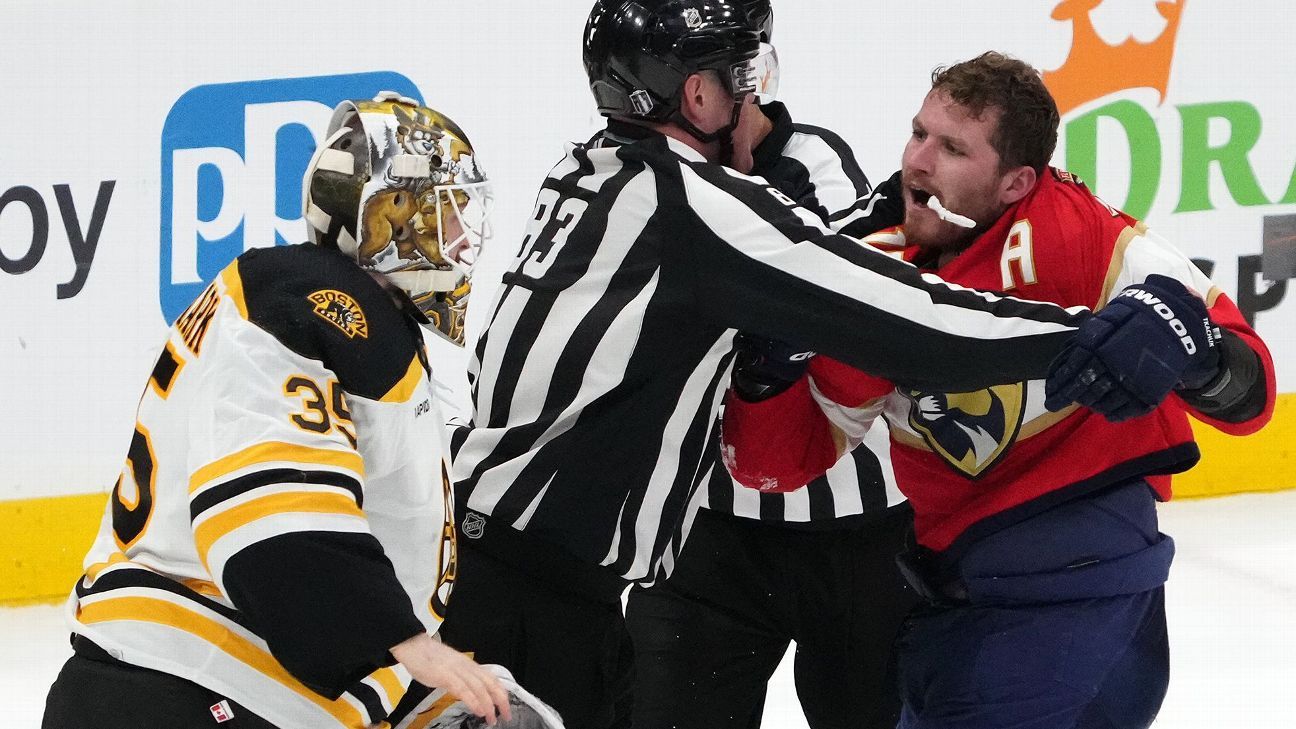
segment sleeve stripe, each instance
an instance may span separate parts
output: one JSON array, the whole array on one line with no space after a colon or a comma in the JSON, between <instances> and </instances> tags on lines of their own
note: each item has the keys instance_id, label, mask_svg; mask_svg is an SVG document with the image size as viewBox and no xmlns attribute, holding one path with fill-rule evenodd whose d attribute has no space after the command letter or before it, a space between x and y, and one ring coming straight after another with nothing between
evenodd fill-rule
<instances>
[{"instance_id":1,"label":"sleeve stripe","mask_svg":"<svg viewBox=\"0 0 1296 729\"><path fill-rule=\"evenodd\" d=\"M273 441L259 443L204 466L193 473L189 483L189 494L193 494L206 484L246 467L266 463L296 463L333 466L349 470L363 478L364 472L364 460L355 452L310 447L292 443Z\"/></svg>"},{"instance_id":2,"label":"sleeve stripe","mask_svg":"<svg viewBox=\"0 0 1296 729\"><path fill-rule=\"evenodd\" d=\"M343 700L332 701L308 689L295 679L269 653L243 638L229 628L214 620L178 605L160 599L140 597L120 597L81 606L77 620L86 625L119 621L148 622L170 627L201 638L229 655L319 706L345 726L360 727L367 725L367 719L354 707Z\"/></svg>"},{"instance_id":3,"label":"sleeve stripe","mask_svg":"<svg viewBox=\"0 0 1296 729\"><path fill-rule=\"evenodd\" d=\"M1123 269L1126 250L1135 237L1141 234L1147 228L1140 222L1138 228L1126 227L1120 234L1112 251L1108 269L1104 279L1099 298L1092 309L1097 312L1108 302L1120 274Z\"/></svg>"},{"instance_id":4,"label":"sleeve stripe","mask_svg":"<svg viewBox=\"0 0 1296 729\"><path fill-rule=\"evenodd\" d=\"M401 679L393 668L385 667L373 672L369 677L379 684L384 692L392 710L399 702L407 690L407 683L402 683Z\"/></svg>"},{"instance_id":5,"label":"sleeve stripe","mask_svg":"<svg viewBox=\"0 0 1296 729\"><path fill-rule=\"evenodd\" d=\"M862 238L861 242L888 253L903 253L907 245L905 236L901 228L895 227L882 230Z\"/></svg>"},{"instance_id":6,"label":"sleeve stripe","mask_svg":"<svg viewBox=\"0 0 1296 729\"><path fill-rule=\"evenodd\" d=\"M412 360L404 376L379 400L385 403L401 403L408 402L422 383L424 379L424 369L419 359L416 355Z\"/></svg>"},{"instance_id":7,"label":"sleeve stripe","mask_svg":"<svg viewBox=\"0 0 1296 729\"><path fill-rule=\"evenodd\" d=\"M856 189L857 198L867 196L871 191L871 186L867 177L857 162L852 148L836 133L824 128L812 125L796 123L793 128L798 132L812 138L816 138L827 146L835 162Z\"/></svg>"},{"instance_id":8,"label":"sleeve stripe","mask_svg":"<svg viewBox=\"0 0 1296 729\"><path fill-rule=\"evenodd\" d=\"M85 572L85 581L89 583L94 583L102 572L108 568L118 564L126 563L130 562L129 558L122 552L114 552L109 557L107 561L96 563L87 568Z\"/></svg>"},{"instance_id":9,"label":"sleeve stripe","mask_svg":"<svg viewBox=\"0 0 1296 729\"><path fill-rule=\"evenodd\" d=\"M359 507L363 508L363 492L360 482L347 474L327 471L304 471L296 469L281 468L253 472L203 490L190 499L190 520L196 520L206 511L218 505L260 488L276 485L305 484L334 487L344 489L351 493Z\"/></svg>"},{"instance_id":10,"label":"sleeve stripe","mask_svg":"<svg viewBox=\"0 0 1296 729\"><path fill-rule=\"evenodd\" d=\"M84 605L94 601L110 599L125 595L139 595L149 592L166 595L169 600L180 600L197 605L246 632L249 637L255 635L246 624L246 618L235 609L219 602L223 598L215 584L197 580L187 580L179 582L132 562L128 562L123 566L105 573L90 587L79 583L74 592Z\"/></svg>"},{"instance_id":11,"label":"sleeve stripe","mask_svg":"<svg viewBox=\"0 0 1296 729\"><path fill-rule=\"evenodd\" d=\"M207 519L194 527L195 541L199 555L206 564L207 555L214 543L231 532L267 516L287 513L340 514L364 519L364 514L350 497L334 493L313 493L292 492L265 496L231 508Z\"/></svg>"},{"instance_id":12,"label":"sleeve stripe","mask_svg":"<svg viewBox=\"0 0 1296 729\"><path fill-rule=\"evenodd\" d=\"M1106 305L1117 288L1140 282L1151 273L1161 273L1177 279L1204 298L1209 309L1214 306L1222 291L1184 255L1151 231L1145 223L1140 222L1121 231L1113 248L1108 268L1094 312Z\"/></svg>"}]
</instances>

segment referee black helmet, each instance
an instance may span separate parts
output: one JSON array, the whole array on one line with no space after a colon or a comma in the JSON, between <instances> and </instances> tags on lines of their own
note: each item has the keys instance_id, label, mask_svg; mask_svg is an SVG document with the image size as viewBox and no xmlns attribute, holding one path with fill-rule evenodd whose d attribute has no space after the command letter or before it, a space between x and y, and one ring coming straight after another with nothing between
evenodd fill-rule
<instances>
[{"instance_id":1,"label":"referee black helmet","mask_svg":"<svg viewBox=\"0 0 1296 729\"><path fill-rule=\"evenodd\" d=\"M685 79L699 71L714 70L736 100L752 92L748 63L760 52L760 33L749 24L747 13L739 0L598 0L590 13L583 41L583 60L600 115L652 122L679 122L681 95Z\"/></svg>"}]
</instances>

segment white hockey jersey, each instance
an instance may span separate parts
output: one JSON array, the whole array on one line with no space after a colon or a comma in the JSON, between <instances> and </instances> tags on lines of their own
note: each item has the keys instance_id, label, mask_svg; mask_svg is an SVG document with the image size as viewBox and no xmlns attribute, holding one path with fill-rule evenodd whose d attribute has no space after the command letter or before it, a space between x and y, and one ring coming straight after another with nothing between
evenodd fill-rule
<instances>
[{"instance_id":1,"label":"white hockey jersey","mask_svg":"<svg viewBox=\"0 0 1296 729\"><path fill-rule=\"evenodd\" d=\"M425 349L417 326L372 277L340 253L308 245L253 250L232 263L176 322L144 392L129 453L69 606L73 629L124 662L180 676L229 697L282 728L379 726L405 694L411 676L388 655L388 648L421 631L436 632L455 576L453 509L443 461L444 422L434 399Z\"/></svg>"}]
</instances>

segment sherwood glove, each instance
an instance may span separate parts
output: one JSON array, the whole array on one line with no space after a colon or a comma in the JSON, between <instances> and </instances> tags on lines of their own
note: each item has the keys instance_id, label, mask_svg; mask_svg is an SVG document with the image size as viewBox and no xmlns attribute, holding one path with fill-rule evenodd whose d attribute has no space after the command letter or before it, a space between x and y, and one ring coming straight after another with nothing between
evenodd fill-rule
<instances>
[{"instance_id":1,"label":"sherwood glove","mask_svg":"<svg viewBox=\"0 0 1296 729\"><path fill-rule=\"evenodd\" d=\"M1054 361L1046 385L1046 408L1058 411L1073 401L1104 415L1115 423L1153 411L1174 388L1194 390L1211 381L1219 371L1219 329L1211 322L1203 301L1176 280L1162 275L1151 275L1143 283L1127 287L1078 329L1077 335Z\"/></svg>"}]
</instances>

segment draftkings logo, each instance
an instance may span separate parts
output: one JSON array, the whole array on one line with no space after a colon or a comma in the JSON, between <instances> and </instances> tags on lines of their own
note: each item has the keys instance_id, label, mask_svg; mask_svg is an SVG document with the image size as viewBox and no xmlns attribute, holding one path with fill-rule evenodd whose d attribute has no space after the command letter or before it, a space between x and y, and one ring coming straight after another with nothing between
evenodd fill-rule
<instances>
[{"instance_id":1,"label":"draftkings logo","mask_svg":"<svg viewBox=\"0 0 1296 729\"><path fill-rule=\"evenodd\" d=\"M301 218L302 175L325 131L334 105L345 99L370 98L381 90L391 90L421 101L421 94L412 81L397 72L372 73L254 81L198 86L178 98L165 120L161 141L160 306L166 321L173 321L225 265L249 248L302 242L306 239L306 227Z\"/></svg>"},{"instance_id":2,"label":"draftkings logo","mask_svg":"<svg viewBox=\"0 0 1296 729\"><path fill-rule=\"evenodd\" d=\"M1115 45L1101 38L1092 17L1105 0L1063 0L1056 5L1051 17L1071 24L1074 37L1068 57L1060 68L1042 74L1059 105L1065 137L1065 166L1118 207L1139 219L1146 219L1160 196L1178 194L1172 214L1296 204L1296 156L1280 161L1285 178L1263 180L1270 190L1286 188L1277 198L1266 194L1251 160L1262 133L1262 112L1249 101L1234 100L1168 105L1170 81L1175 71L1181 24L1195 0L1136 0L1123 6L1160 14L1161 32L1147 43L1130 37ZM1255 255L1242 255L1237 260L1237 304L1252 324L1257 312L1275 308L1285 295L1286 284ZM1100 185L1100 168L1118 177L1120 155L1128 154L1128 190L1113 192ZM1221 49L1193 47L1185 53L1219 56ZM1209 275L1216 263L1209 259L1194 259ZM1274 160L1268 160L1266 176L1272 178ZM1195 79L1187 77L1186 84L1190 89ZM1179 169L1168 168L1177 158Z\"/></svg>"},{"instance_id":3,"label":"draftkings logo","mask_svg":"<svg viewBox=\"0 0 1296 729\"><path fill-rule=\"evenodd\" d=\"M1123 205L1118 194L1111 197L1114 204L1138 218L1146 218L1163 186L1174 190L1173 175L1163 175L1163 147L1173 142L1175 135L1164 132L1175 120L1164 110L1182 22L1191 0L1147 0L1165 20L1161 34L1146 44L1131 37L1114 46L1101 38L1090 15L1104 0L1064 0L1056 6L1052 18L1069 22L1074 32L1070 54L1061 67L1042 75L1058 103L1065 127L1067 168L1093 186L1098 182L1098 156L1113 151L1099 148L1099 123L1104 120L1118 124L1129 144L1129 190ZM1217 168L1234 203L1242 207L1296 203L1296 174L1280 199L1270 200L1263 191L1248 156L1261 137L1262 115L1254 104L1238 100L1174 105L1181 128L1182 160L1175 213L1217 209L1210 196L1211 170ZM1126 91L1149 88L1157 93L1155 104L1135 101ZM1218 49L1193 48L1194 53L1218 53Z\"/></svg>"}]
</instances>

